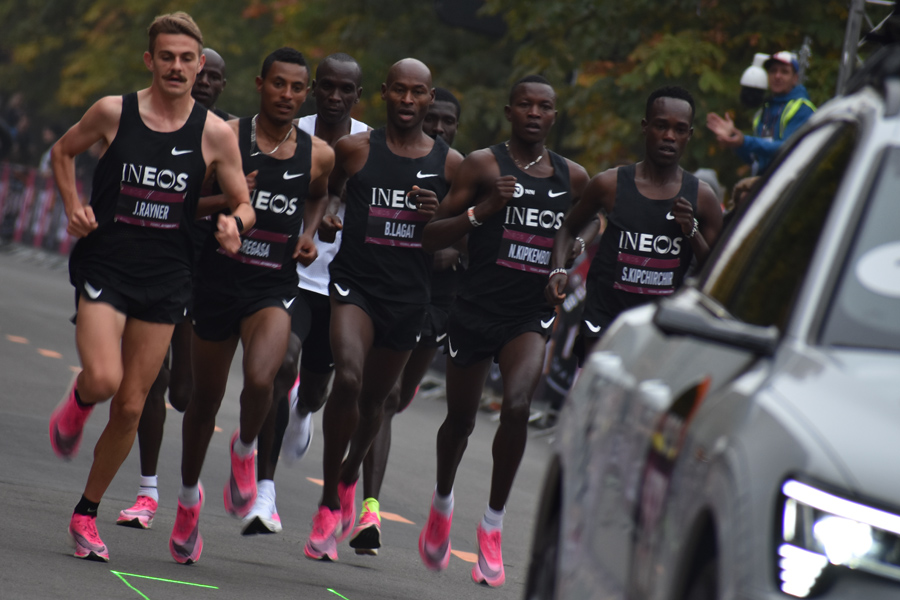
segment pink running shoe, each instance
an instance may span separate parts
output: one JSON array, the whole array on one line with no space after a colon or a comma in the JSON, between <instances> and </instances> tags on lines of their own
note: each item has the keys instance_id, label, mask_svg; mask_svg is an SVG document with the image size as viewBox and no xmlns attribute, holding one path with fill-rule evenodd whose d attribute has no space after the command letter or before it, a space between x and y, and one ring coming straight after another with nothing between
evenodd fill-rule
<instances>
[{"instance_id":1,"label":"pink running shoe","mask_svg":"<svg viewBox=\"0 0 900 600\"><path fill-rule=\"evenodd\" d=\"M358 479L348 486L342 482L338 481L338 493L341 504L341 524L342 530L337 538L338 543L342 542L352 531L356 516L355 503L355 492L358 481Z\"/></svg>"},{"instance_id":2,"label":"pink running shoe","mask_svg":"<svg viewBox=\"0 0 900 600\"><path fill-rule=\"evenodd\" d=\"M83 408L78 405L75 399L74 384L69 393L60 403L51 415L49 423L49 433L52 449L58 457L65 459L71 459L77 454L81 441L84 426L94 407L93 405Z\"/></svg>"},{"instance_id":3,"label":"pink running shoe","mask_svg":"<svg viewBox=\"0 0 900 600\"><path fill-rule=\"evenodd\" d=\"M68 533L71 545L75 548L74 556L90 560L109 562L109 557L108 549L101 539L96 527L96 516L90 516L78 514L73 514L68 529Z\"/></svg>"},{"instance_id":4,"label":"pink running shoe","mask_svg":"<svg viewBox=\"0 0 900 600\"><path fill-rule=\"evenodd\" d=\"M304 549L305 554L309 559L337 561L337 537L340 533L339 529L341 522L341 511L329 509L321 505L313 519L312 530Z\"/></svg>"},{"instance_id":5,"label":"pink running shoe","mask_svg":"<svg viewBox=\"0 0 900 600\"><path fill-rule=\"evenodd\" d=\"M452 522L452 513L448 516L444 516L432 506L430 511L428 520L419 537L419 551L421 559L427 568L437 571L446 569L449 564L451 546L450 541L450 533Z\"/></svg>"},{"instance_id":6,"label":"pink running shoe","mask_svg":"<svg viewBox=\"0 0 900 600\"><path fill-rule=\"evenodd\" d=\"M369 555L376 556L381 545L381 532L380 527L381 523L379 506L379 500L370 497L365 500L363 504L363 510L360 516L359 525L353 530L353 534L349 543L350 547L354 548L357 555Z\"/></svg>"},{"instance_id":7,"label":"pink running shoe","mask_svg":"<svg viewBox=\"0 0 900 600\"><path fill-rule=\"evenodd\" d=\"M138 495L136 502L132 507L125 509L120 512L116 524L130 527L146 529L151 528L158 505L157 501L147 496L142 495Z\"/></svg>"},{"instance_id":8,"label":"pink running shoe","mask_svg":"<svg viewBox=\"0 0 900 600\"><path fill-rule=\"evenodd\" d=\"M505 582L505 572L502 559L501 542L502 535L501 530L486 532L479 523L477 528L478 558L472 570L472 578L477 583L484 583L492 587L502 586Z\"/></svg>"},{"instance_id":9,"label":"pink running shoe","mask_svg":"<svg viewBox=\"0 0 900 600\"><path fill-rule=\"evenodd\" d=\"M199 531L199 516L204 503L203 485L200 485L200 501L192 507L185 507L179 499L177 507L176 517L169 543L170 552L175 561L181 564L191 564L198 561L203 549L203 538Z\"/></svg>"},{"instance_id":10,"label":"pink running shoe","mask_svg":"<svg viewBox=\"0 0 900 600\"><path fill-rule=\"evenodd\" d=\"M251 510L256 500L257 494L255 459L254 453L242 458L236 454L233 448L239 437L239 430L236 430L231 439L231 475L224 488L224 504L226 512L239 518L245 517Z\"/></svg>"}]
</instances>

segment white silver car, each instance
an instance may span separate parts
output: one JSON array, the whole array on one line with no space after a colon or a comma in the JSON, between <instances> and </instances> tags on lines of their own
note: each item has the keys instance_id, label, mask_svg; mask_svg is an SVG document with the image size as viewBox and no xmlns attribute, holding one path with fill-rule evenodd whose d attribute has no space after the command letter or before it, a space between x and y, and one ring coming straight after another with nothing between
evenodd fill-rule
<instances>
[{"instance_id":1,"label":"white silver car","mask_svg":"<svg viewBox=\"0 0 900 600\"><path fill-rule=\"evenodd\" d=\"M791 142L751 203L745 207L699 276L671 298L621 314L591 354L562 411L556 454L550 466L538 516L526 598L647 600L831 598L872 600L900 598L900 78L870 76L874 84L826 104Z\"/></svg>"}]
</instances>

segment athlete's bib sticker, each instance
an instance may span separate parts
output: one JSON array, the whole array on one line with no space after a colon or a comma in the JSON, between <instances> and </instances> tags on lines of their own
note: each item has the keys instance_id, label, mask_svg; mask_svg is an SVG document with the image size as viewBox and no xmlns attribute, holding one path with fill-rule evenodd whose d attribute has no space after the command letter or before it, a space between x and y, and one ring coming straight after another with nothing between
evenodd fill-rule
<instances>
[{"instance_id":1,"label":"athlete's bib sticker","mask_svg":"<svg viewBox=\"0 0 900 600\"><path fill-rule=\"evenodd\" d=\"M182 218L185 195L181 193L167 192L136 187L122 184L120 188L114 221L138 226L163 229L178 229Z\"/></svg>"},{"instance_id":2,"label":"athlete's bib sticker","mask_svg":"<svg viewBox=\"0 0 900 600\"><path fill-rule=\"evenodd\" d=\"M674 276L680 265L680 259L660 259L647 257L619 252L617 259L618 264L614 288L631 293L649 295L669 295L673 293L675 288Z\"/></svg>"},{"instance_id":3,"label":"athlete's bib sticker","mask_svg":"<svg viewBox=\"0 0 900 600\"><path fill-rule=\"evenodd\" d=\"M290 237L288 234L278 233L253 228L241 235L241 250L235 254L228 253L221 247L217 248L218 252L245 264L274 269L281 269L284 262Z\"/></svg>"},{"instance_id":4,"label":"athlete's bib sticker","mask_svg":"<svg viewBox=\"0 0 900 600\"><path fill-rule=\"evenodd\" d=\"M421 248L424 226L430 217L411 210L396 209L370 206L369 210L365 243L384 245L407 248Z\"/></svg>"},{"instance_id":5,"label":"athlete's bib sticker","mask_svg":"<svg viewBox=\"0 0 900 600\"><path fill-rule=\"evenodd\" d=\"M554 239L549 237L512 230L504 227L503 235L501 239L497 261L498 265L518 270L545 275L549 274L549 265Z\"/></svg>"}]
</instances>

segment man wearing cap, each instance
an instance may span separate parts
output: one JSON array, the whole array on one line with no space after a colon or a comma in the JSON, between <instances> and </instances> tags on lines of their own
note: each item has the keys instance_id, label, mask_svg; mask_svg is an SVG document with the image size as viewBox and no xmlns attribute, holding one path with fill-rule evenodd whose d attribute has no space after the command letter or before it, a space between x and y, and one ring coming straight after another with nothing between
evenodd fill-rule
<instances>
[{"instance_id":1,"label":"man wearing cap","mask_svg":"<svg viewBox=\"0 0 900 600\"><path fill-rule=\"evenodd\" d=\"M722 145L736 149L737 154L745 161L752 164L754 174L762 173L766 169L784 140L790 137L815 112L815 107L810 100L805 87L799 83L799 64L795 54L782 50L765 61L764 66L768 75L768 85L771 96L753 118L753 136L745 135L736 129L730 116L726 114L724 118L715 113L707 114L707 127L715 134Z\"/></svg>"}]
</instances>

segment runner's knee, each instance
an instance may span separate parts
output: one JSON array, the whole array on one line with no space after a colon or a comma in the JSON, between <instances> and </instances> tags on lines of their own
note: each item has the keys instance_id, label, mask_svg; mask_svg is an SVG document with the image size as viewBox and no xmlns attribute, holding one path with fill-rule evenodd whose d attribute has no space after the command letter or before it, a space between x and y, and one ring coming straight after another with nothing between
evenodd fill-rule
<instances>
[{"instance_id":1,"label":"runner's knee","mask_svg":"<svg viewBox=\"0 0 900 600\"><path fill-rule=\"evenodd\" d=\"M81 374L79 381L79 391L83 398L89 396L105 400L110 398L115 394L118 389L122 379L122 375L121 370L100 368L98 369L85 369Z\"/></svg>"},{"instance_id":2,"label":"runner's knee","mask_svg":"<svg viewBox=\"0 0 900 600\"><path fill-rule=\"evenodd\" d=\"M530 415L530 407L528 402L523 400L506 402L504 406L501 410L500 417L500 422L505 425L514 426L526 426Z\"/></svg>"},{"instance_id":3,"label":"runner's knee","mask_svg":"<svg viewBox=\"0 0 900 600\"><path fill-rule=\"evenodd\" d=\"M386 398L384 402L384 412L385 416L392 416L400 411L401 397L401 390L399 384L395 384Z\"/></svg>"},{"instance_id":4,"label":"runner's knee","mask_svg":"<svg viewBox=\"0 0 900 600\"><path fill-rule=\"evenodd\" d=\"M325 374L313 373L308 371L302 370L300 376L299 400L298 402L306 412L315 412L322 408L326 401L331 373Z\"/></svg>"},{"instance_id":5,"label":"runner's knee","mask_svg":"<svg viewBox=\"0 0 900 600\"><path fill-rule=\"evenodd\" d=\"M137 430L140 419L143 409L143 402L134 400L130 401L113 402L110 408L110 423L115 423L115 425L120 431Z\"/></svg>"},{"instance_id":6,"label":"runner's knee","mask_svg":"<svg viewBox=\"0 0 900 600\"><path fill-rule=\"evenodd\" d=\"M468 415L448 413L446 423L454 437L459 438L468 438L474 430L476 421L475 415Z\"/></svg>"},{"instance_id":7,"label":"runner's knee","mask_svg":"<svg viewBox=\"0 0 900 600\"><path fill-rule=\"evenodd\" d=\"M350 399L355 403L358 397L361 389L362 381L361 373L354 370L344 369L335 373L335 377L333 385L333 392L332 396Z\"/></svg>"}]
</instances>

